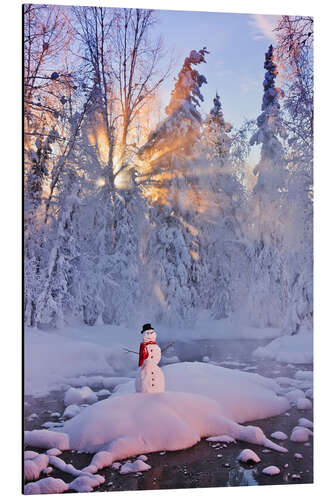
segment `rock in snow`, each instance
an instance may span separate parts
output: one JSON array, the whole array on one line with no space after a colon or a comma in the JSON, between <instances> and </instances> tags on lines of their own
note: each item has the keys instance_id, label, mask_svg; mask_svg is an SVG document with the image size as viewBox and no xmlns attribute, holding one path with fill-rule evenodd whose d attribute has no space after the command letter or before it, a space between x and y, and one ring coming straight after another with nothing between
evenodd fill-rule
<instances>
[{"instance_id":1,"label":"rock in snow","mask_svg":"<svg viewBox=\"0 0 333 500\"><path fill-rule=\"evenodd\" d=\"M274 466L268 466L262 470L262 473L266 475L272 476L280 474L280 469L278 467Z\"/></svg>"},{"instance_id":2,"label":"rock in snow","mask_svg":"<svg viewBox=\"0 0 333 500\"><path fill-rule=\"evenodd\" d=\"M125 474L139 472L145 471L151 469L151 466L143 461L144 460L137 459L135 462L131 463L126 463L120 467L120 474Z\"/></svg>"},{"instance_id":3,"label":"rock in snow","mask_svg":"<svg viewBox=\"0 0 333 500\"><path fill-rule=\"evenodd\" d=\"M238 455L237 460L239 460L241 462L247 463L251 462L258 463L261 461L257 454L252 450L248 449L245 449Z\"/></svg>"},{"instance_id":4,"label":"rock in snow","mask_svg":"<svg viewBox=\"0 0 333 500\"><path fill-rule=\"evenodd\" d=\"M310 429L314 428L313 427L313 422L306 418L300 418L298 421L298 425L302 427L306 427Z\"/></svg>"},{"instance_id":5,"label":"rock in snow","mask_svg":"<svg viewBox=\"0 0 333 500\"><path fill-rule=\"evenodd\" d=\"M67 390L65 394L64 401L66 406L73 405L79 405L85 403L92 404L98 400L97 395L93 392L91 388L87 386L81 388L77 388L71 387Z\"/></svg>"},{"instance_id":6,"label":"rock in snow","mask_svg":"<svg viewBox=\"0 0 333 500\"><path fill-rule=\"evenodd\" d=\"M55 448L51 448L46 451L46 454L50 456L57 456L61 454L62 453L59 449Z\"/></svg>"},{"instance_id":7,"label":"rock in snow","mask_svg":"<svg viewBox=\"0 0 333 500\"><path fill-rule=\"evenodd\" d=\"M296 426L292 431L290 438L291 441L298 442L307 442L309 438L313 433L310 429L304 427Z\"/></svg>"},{"instance_id":8,"label":"rock in snow","mask_svg":"<svg viewBox=\"0 0 333 500\"><path fill-rule=\"evenodd\" d=\"M312 408L312 404L310 400L306 398L299 398L296 403L297 409L301 410L305 410L310 409Z\"/></svg>"},{"instance_id":9,"label":"rock in snow","mask_svg":"<svg viewBox=\"0 0 333 500\"><path fill-rule=\"evenodd\" d=\"M71 418L80 413L81 409L78 405L74 404L70 404L65 410L63 414L63 417L66 418Z\"/></svg>"},{"instance_id":10,"label":"rock in snow","mask_svg":"<svg viewBox=\"0 0 333 500\"><path fill-rule=\"evenodd\" d=\"M293 389L295 390L290 391L285 394L285 396L290 402L295 403L300 399L305 398L305 394L302 390L298 389Z\"/></svg>"},{"instance_id":11,"label":"rock in snow","mask_svg":"<svg viewBox=\"0 0 333 500\"><path fill-rule=\"evenodd\" d=\"M253 353L254 356L270 359L274 359L279 362L299 364L300 363L313 363L313 336L310 332L291 336L287 335L276 338L269 344L263 347L258 347Z\"/></svg>"},{"instance_id":12,"label":"rock in snow","mask_svg":"<svg viewBox=\"0 0 333 500\"><path fill-rule=\"evenodd\" d=\"M273 438L279 440L284 440L288 439L288 437L284 432L280 431L277 431L271 434L272 439Z\"/></svg>"},{"instance_id":13,"label":"rock in snow","mask_svg":"<svg viewBox=\"0 0 333 500\"><path fill-rule=\"evenodd\" d=\"M107 389L102 389L100 390L96 393L98 397L108 396L112 393Z\"/></svg>"}]
</instances>

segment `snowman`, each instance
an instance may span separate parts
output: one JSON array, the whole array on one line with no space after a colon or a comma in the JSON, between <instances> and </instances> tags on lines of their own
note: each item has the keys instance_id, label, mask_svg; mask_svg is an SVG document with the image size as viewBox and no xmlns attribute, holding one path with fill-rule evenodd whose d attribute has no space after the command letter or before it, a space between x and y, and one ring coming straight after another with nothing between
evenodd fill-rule
<instances>
[{"instance_id":1,"label":"snowman","mask_svg":"<svg viewBox=\"0 0 333 500\"><path fill-rule=\"evenodd\" d=\"M165 384L164 375L158 364L161 358L161 350L156 341L156 333L150 323L143 325L141 333L143 334L143 340L140 345L139 358L139 366L140 368L137 374L135 384L136 392L149 393L157 393L164 392L165 388Z\"/></svg>"}]
</instances>

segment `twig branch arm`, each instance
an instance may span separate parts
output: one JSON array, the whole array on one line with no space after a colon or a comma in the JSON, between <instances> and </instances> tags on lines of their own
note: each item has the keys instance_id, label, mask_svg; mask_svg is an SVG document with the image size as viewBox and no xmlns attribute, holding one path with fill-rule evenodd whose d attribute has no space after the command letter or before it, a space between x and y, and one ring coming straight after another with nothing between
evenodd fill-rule
<instances>
[{"instance_id":1,"label":"twig branch arm","mask_svg":"<svg viewBox=\"0 0 333 500\"><path fill-rule=\"evenodd\" d=\"M122 349L128 353L134 353L138 355L139 355L139 353L135 351L131 350L128 349L123 347Z\"/></svg>"}]
</instances>

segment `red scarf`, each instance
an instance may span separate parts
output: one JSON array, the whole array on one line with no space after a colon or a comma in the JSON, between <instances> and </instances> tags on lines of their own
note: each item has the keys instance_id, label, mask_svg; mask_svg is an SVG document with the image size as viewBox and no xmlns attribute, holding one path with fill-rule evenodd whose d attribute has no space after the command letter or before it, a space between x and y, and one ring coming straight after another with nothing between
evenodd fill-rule
<instances>
[{"instance_id":1,"label":"red scarf","mask_svg":"<svg viewBox=\"0 0 333 500\"><path fill-rule=\"evenodd\" d=\"M143 364L144 360L148 358L148 352L147 345L152 344L156 344L156 342L154 341L149 341L147 342L143 342L140 344L139 359L139 366L141 366Z\"/></svg>"}]
</instances>

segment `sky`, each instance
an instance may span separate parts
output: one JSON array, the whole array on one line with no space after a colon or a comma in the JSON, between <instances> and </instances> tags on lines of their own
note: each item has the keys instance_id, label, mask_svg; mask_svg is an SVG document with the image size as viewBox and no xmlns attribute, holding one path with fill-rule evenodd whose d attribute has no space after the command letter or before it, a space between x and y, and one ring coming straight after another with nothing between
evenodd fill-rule
<instances>
[{"instance_id":1,"label":"sky","mask_svg":"<svg viewBox=\"0 0 333 500\"><path fill-rule=\"evenodd\" d=\"M275 36L272 30L280 16L272 16L202 12L168 11L157 11L159 20L156 30L162 34L167 53L173 53L176 60L174 67L174 77L178 74L185 58L193 50L199 50L205 46L210 53L206 55L206 64L200 64L196 69L206 77L208 83L202 86L201 90L205 100L201 107L202 113L207 113L212 108L214 95L217 90L221 98L225 120L238 127L245 118L255 118L260 114L263 91L262 83L264 78L264 56L270 44L275 42ZM167 105L174 83L172 76L162 87L162 104ZM258 150L253 149L250 156L250 163L255 164L258 157Z\"/></svg>"}]
</instances>

